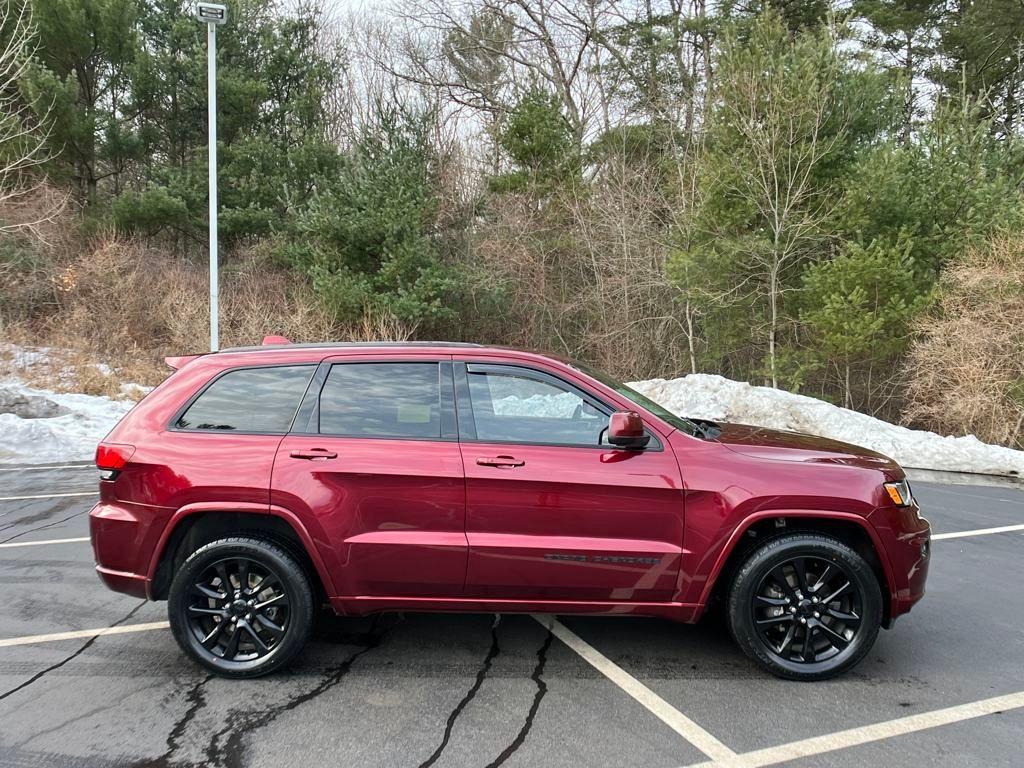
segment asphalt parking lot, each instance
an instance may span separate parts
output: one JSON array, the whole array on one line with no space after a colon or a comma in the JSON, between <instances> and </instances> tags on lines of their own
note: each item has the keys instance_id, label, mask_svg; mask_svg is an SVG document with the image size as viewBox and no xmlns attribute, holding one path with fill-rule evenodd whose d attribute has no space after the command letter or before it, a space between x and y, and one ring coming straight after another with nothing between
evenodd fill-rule
<instances>
[{"instance_id":1,"label":"asphalt parking lot","mask_svg":"<svg viewBox=\"0 0 1024 768\"><path fill-rule=\"evenodd\" d=\"M926 599L879 639L862 665L836 681L806 684L779 681L759 671L734 646L718 620L687 627L652 619L410 614L326 621L298 663L269 679L241 682L212 678L182 656L165 626L165 603L148 603L106 590L94 574L86 520L97 477L90 468L0 469L0 766L405 766L643 766L675 768L716 760L735 765L1022 766L1024 753L1024 491L1016 488L915 483L915 491L936 533Z\"/></svg>"}]
</instances>

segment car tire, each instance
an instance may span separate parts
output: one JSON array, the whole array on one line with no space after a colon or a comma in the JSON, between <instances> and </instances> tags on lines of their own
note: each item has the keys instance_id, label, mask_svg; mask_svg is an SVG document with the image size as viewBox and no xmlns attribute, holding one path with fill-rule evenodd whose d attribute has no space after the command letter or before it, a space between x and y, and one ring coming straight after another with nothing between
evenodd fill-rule
<instances>
[{"instance_id":1,"label":"car tire","mask_svg":"<svg viewBox=\"0 0 1024 768\"><path fill-rule=\"evenodd\" d=\"M174 637L184 652L201 665L224 677L253 678L273 672L289 662L303 649L311 634L314 615L313 590L303 568L292 555L278 545L257 537L229 537L206 544L191 554L174 575L168 597L169 620Z\"/></svg>"},{"instance_id":2,"label":"car tire","mask_svg":"<svg viewBox=\"0 0 1024 768\"><path fill-rule=\"evenodd\" d=\"M767 540L745 559L732 579L727 608L730 631L738 646L767 672L785 679L807 681L821 680L841 674L861 661L871 648L877 636L882 619L883 601L878 579L869 563L849 546L829 536L813 532L795 532Z\"/></svg>"}]
</instances>

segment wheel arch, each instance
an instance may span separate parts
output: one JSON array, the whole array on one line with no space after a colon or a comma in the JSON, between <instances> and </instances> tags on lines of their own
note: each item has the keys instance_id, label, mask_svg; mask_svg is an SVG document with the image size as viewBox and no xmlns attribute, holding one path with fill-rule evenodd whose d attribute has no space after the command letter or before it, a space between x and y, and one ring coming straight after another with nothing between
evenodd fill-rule
<instances>
[{"instance_id":1,"label":"wheel arch","mask_svg":"<svg viewBox=\"0 0 1024 768\"><path fill-rule=\"evenodd\" d=\"M751 515L735 528L719 555L700 596L697 618L723 595L736 571L752 550L772 538L800 531L811 531L829 535L850 546L868 561L878 580L883 599L883 627L891 623L892 603L897 592L892 568L878 534L867 520L856 514L833 511L805 510L766 510Z\"/></svg>"},{"instance_id":2,"label":"wheel arch","mask_svg":"<svg viewBox=\"0 0 1024 768\"><path fill-rule=\"evenodd\" d=\"M296 558L306 572L319 598L326 600L334 594L333 582L310 535L301 522L290 510L277 506L242 504L217 505L204 503L185 506L176 511L166 525L151 559L147 581L149 598L155 600L166 599L173 574L189 554L205 544L225 536L252 535L268 539L281 546Z\"/></svg>"}]
</instances>

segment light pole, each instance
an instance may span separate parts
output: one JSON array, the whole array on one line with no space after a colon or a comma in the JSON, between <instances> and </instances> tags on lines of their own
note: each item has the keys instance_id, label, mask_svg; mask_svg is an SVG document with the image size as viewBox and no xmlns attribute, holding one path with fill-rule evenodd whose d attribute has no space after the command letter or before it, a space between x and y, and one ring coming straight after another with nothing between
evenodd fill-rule
<instances>
[{"instance_id":1,"label":"light pole","mask_svg":"<svg viewBox=\"0 0 1024 768\"><path fill-rule=\"evenodd\" d=\"M225 5L203 2L198 2L196 9L196 19L207 26L208 65L207 70L208 98L208 163L209 167L208 186L209 208L209 281L210 303L210 351L217 351L219 347L219 298L218 275L217 195L216 98L216 27L225 23L227 18L227 9Z\"/></svg>"}]
</instances>

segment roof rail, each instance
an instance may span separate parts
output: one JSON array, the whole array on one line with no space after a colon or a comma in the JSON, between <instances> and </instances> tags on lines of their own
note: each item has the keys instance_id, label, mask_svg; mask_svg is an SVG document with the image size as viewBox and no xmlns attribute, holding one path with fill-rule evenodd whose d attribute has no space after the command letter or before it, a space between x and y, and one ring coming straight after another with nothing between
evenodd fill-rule
<instances>
[{"instance_id":1,"label":"roof rail","mask_svg":"<svg viewBox=\"0 0 1024 768\"><path fill-rule=\"evenodd\" d=\"M291 348L298 349L319 348L323 349L336 348L396 348L407 347L411 348L428 347L451 348L479 348L483 345L472 343L441 341L407 341L403 342L387 341L365 342L321 342L293 344L283 337L268 336L264 341L264 345L223 348L219 352L245 352L258 351L267 347L287 345ZM285 339L282 341L270 342L266 340L275 338Z\"/></svg>"}]
</instances>

